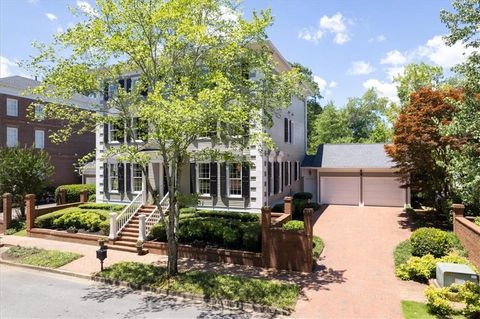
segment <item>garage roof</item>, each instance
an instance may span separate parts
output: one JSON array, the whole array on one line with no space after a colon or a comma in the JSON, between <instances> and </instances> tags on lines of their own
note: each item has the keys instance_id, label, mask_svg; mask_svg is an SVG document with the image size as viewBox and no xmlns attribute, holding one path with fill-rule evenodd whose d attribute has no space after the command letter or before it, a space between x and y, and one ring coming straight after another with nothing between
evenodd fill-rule
<instances>
[{"instance_id":1,"label":"garage roof","mask_svg":"<svg viewBox=\"0 0 480 319\"><path fill-rule=\"evenodd\" d=\"M335 168L392 168L394 165L384 150L384 144L322 144L318 147L316 155L306 155L302 163L302 167Z\"/></svg>"}]
</instances>

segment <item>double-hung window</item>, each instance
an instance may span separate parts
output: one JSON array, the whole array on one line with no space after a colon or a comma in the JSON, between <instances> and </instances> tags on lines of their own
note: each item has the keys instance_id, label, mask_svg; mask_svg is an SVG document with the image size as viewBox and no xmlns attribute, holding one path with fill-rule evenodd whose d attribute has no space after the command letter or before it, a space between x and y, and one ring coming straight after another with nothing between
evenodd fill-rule
<instances>
[{"instance_id":1,"label":"double-hung window","mask_svg":"<svg viewBox=\"0 0 480 319\"><path fill-rule=\"evenodd\" d=\"M118 168L118 165L115 163L113 164L109 164L110 167L109 172L109 190L115 192L119 190Z\"/></svg>"},{"instance_id":2,"label":"double-hung window","mask_svg":"<svg viewBox=\"0 0 480 319\"><path fill-rule=\"evenodd\" d=\"M210 193L210 163L199 163L198 166L198 193L201 195L209 195Z\"/></svg>"},{"instance_id":3,"label":"double-hung window","mask_svg":"<svg viewBox=\"0 0 480 319\"><path fill-rule=\"evenodd\" d=\"M233 196L233 197L242 195L242 165L239 163L233 163L228 165L228 192L229 196Z\"/></svg>"},{"instance_id":4,"label":"double-hung window","mask_svg":"<svg viewBox=\"0 0 480 319\"><path fill-rule=\"evenodd\" d=\"M7 127L7 133L6 146L9 147L14 147L18 146L18 128L14 127Z\"/></svg>"},{"instance_id":5,"label":"double-hung window","mask_svg":"<svg viewBox=\"0 0 480 319\"><path fill-rule=\"evenodd\" d=\"M284 142L287 143L292 144L293 142L293 121L286 118L284 118Z\"/></svg>"},{"instance_id":6,"label":"double-hung window","mask_svg":"<svg viewBox=\"0 0 480 319\"><path fill-rule=\"evenodd\" d=\"M132 167L132 191L135 192L141 192L142 190L142 170L140 165L138 164L133 164Z\"/></svg>"},{"instance_id":7,"label":"double-hung window","mask_svg":"<svg viewBox=\"0 0 480 319\"><path fill-rule=\"evenodd\" d=\"M44 111L44 105L38 104L36 106L35 104L34 115L35 119L38 120L44 120L45 116Z\"/></svg>"},{"instance_id":8,"label":"double-hung window","mask_svg":"<svg viewBox=\"0 0 480 319\"><path fill-rule=\"evenodd\" d=\"M39 149L43 149L44 147L44 131L42 130L35 130L35 148Z\"/></svg>"},{"instance_id":9,"label":"double-hung window","mask_svg":"<svg viewBox=\"0 0 480 319\"><path fill-rule=\"evenodd\" d=\"M7 107L6 114L7 116L11 116L18 117L18 100L16 99L7 98Z\"/></svg>"},{"instance_id":10,"label":"double-hung window","mask_svg":"<svg viewBox=\"0 0 480 319\"><path fill-rule=\"evenodd\" d=\"M124 136L123 135L124 128L122 124L113 123L109 123L108 125L109 133L109 142L118 142L122 143L123 141Z\"/></svg>"}]
</instances>

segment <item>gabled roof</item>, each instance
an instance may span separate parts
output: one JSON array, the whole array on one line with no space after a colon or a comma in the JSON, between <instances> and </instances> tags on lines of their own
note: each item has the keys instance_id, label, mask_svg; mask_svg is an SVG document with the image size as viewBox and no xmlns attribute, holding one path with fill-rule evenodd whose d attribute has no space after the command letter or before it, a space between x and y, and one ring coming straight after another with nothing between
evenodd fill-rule
<instances>
[{"instance_id":1,"label":"gabled roof","mask_svg":"<svg viewBox=\"0 0 480 319\"><path fill-rule=\"evenodd\" d=\"M392 168L394 165L389 157L386 153L384 147L385 144L323 144L319 146L315 155L306 155L302 163L302 167L333 168Z\"/></svg>"}]
</instances>

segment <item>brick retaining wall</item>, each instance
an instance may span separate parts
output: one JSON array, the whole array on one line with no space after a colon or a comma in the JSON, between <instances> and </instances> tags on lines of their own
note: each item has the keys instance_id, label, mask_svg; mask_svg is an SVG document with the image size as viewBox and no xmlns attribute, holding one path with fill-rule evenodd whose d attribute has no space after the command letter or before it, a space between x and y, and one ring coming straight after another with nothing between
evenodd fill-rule
<instances>
[{"instance_id":1,"label":"brick retaining wall","mask_svg":"<svg viewBox=\"0 0 480 319\"><path fill-rule=\"evenodd\" d=\"M454 208L454 231L467 251L469 260L478 268L480 268L480 226L477 225L463 216L464 210L463 205L456 204L453 208Z\"/></svg>"}]
</instances>

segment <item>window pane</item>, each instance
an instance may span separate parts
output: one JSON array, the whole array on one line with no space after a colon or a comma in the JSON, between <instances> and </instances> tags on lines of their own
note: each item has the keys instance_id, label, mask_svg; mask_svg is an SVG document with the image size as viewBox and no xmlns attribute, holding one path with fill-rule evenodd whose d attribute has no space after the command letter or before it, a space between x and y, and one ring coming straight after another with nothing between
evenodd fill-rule
<instances>
[{"instance_id":1,"label":"window pane","mask_svg":"<svg viewBox=\"0 0 480 319\"><path fill-rule=\"evenodd\" d=\"M241 173L242 167L240 163L229 164L229 170L228 174L229 180L229 194L232 195L241 195Z\"/></svg>"},{"instance_id":2,"label":"window pane","mask_svg":"<svg viewBox=\"0 0 480 319\"><path fill-rule=\"evenodd\" d=\"M14 147L18 146L18 129L16 128L11 127L7 127L7 147Z\"/></svg>"},{"instance_id":3,"label":"window pane","mask_svg":"<svg viewBox=\"0 0 480 319\"><path fill-rule=\"evenodd\" d=\"M199 193L202 194L210 194L210 164L208 163L199 163L198 168L198 183Z\"/></svg>"},{"instance_id":4,"label":"window pane","mask_svg":"<svg viewBox=\"0 0 480 319\"><path fill-rule=\"evenodd\" d=\"M231 178L241 178L241 164L232 164L230 165L229 176Z\"/></svg>"},{"instance_id":5,"label":"window pane","mask_svg":"<svg viewBox=\"0 0 480 319\"><path fill-rule=\"evenodd\" d=\"M18 100L14 99L11 99L7 98L7 115L10 116L18 116Z\"/></svg>"},{"instance_id":6,"label":"window pane","mask_svg":"<svg viewBox=\"0 0 480 319\"><path fill-rule=\"evenodd\" d=\"M40 130L35 130L35 148L42 149L44 148L44 131Z\"/></svg>"},{"instance_id":7,"label":"window pane","mask_svg":"<svg viewBox=\"0 0 480 319\"><path fill-rule=\"evenodd\" d=\"M138 192L142 191L142 173L141 166L138 164L133 164L132 169L132 179L133 191Z\"/></svg>"}]
</instances>

